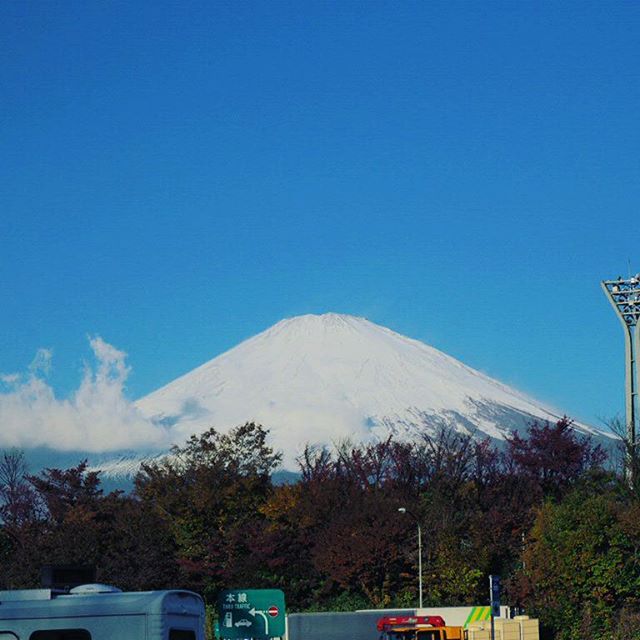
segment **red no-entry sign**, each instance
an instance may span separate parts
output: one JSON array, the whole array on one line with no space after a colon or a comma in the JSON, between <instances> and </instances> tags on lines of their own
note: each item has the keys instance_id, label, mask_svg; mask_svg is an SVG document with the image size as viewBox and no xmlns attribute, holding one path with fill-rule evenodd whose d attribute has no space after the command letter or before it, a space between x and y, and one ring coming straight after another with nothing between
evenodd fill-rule
<instances>
[{"instance_id":1,"label":"red no-entry sign","mask_svg":"<svg viewBox=\"0 0 640 640\"><path fill-rule=\"evenodd\" d=\"M277 606L273 605L268 608L268 612L269 616L274 617L278 616L279 610Z\"/></svg>"}]
</instances>

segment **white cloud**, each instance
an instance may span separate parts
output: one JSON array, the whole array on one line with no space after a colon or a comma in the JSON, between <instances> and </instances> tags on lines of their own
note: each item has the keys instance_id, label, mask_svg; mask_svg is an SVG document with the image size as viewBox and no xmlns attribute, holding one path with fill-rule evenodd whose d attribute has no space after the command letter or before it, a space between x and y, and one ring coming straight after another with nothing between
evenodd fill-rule
<instances>
[{"instance_id":1,"label":"white cloud","mask_svg":"<svg viewBox=\"0 0 640 640\"><path fill-rule=\"evenodd\" d=\"M125 384L131 369L126 365L126 354L98 337L88 339L95 358L94 366L86 365L84 374L78 389L67 398L58 399L44 377L51 368L52 351L40 348L26 374L9 374L0 376L6 390L0 392L0 447L28 447L45 446L60 450L77 450L96 452L132 449L166 448L170 443L168 430L146 419L125 394Z\"/></svg>"},{"instance_id":2,"label":"white cloud","mask_svg":"<svg viewBox=\"0 0 640 640\"><path fill-rule=\"evenodd\" d=\"M12 374L0 374L0 381L6 385L11 385L15 384L20 381L21 376L17 372Z\"/></svg>"},{"instance_id":3,"label":"white cloud","mask_svg":"<svg viewBox=\"0 0 640 640\"><path fill-rule=\"evenodd\" d=\"M44 375L48 375L51 369L52 358L53 354L51 349L39 348L29 368L32 373L36 375L40 373Z\"/></svg>"}]
</instances>

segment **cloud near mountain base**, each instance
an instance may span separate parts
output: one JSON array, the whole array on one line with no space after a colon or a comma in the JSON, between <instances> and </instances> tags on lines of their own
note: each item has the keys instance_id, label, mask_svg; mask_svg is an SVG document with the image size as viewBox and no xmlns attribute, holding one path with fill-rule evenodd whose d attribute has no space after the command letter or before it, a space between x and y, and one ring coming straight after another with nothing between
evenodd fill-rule
<instances>
[{"instance_id":1,"label":"cloud near mountain base","mask_svg":"<svg viewBox=\"0 0 640 640\"><path fill-rule=\"evenodd\" d=\"M45 377L51 365L51 351L44 349L39 350L27 373L0 375L0 429L0 447L30 448L44 446L59 450L81 450L89 452L99 452L144 448L167 448L171 443L168 430L144 417L134 404L125 396L125 386L130 370L126 363L126 355L99 337L89 339L95 360L93 366L86 365L80 385L68 398L58 399Z\"/></svg>"}]
</instances>

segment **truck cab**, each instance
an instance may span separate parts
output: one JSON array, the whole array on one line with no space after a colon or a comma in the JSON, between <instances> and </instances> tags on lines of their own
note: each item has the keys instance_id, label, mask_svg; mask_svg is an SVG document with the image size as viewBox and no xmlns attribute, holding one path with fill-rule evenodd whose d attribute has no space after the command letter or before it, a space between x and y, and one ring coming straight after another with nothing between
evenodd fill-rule
<instances>
[{"instance_id":1,"label":"truck cab","mask_svg":"<svg viewBox=\"0 0 640 640\"><path fill-rule=\"evenodd\" d=\"M465 640L464 628L447 626L442 616L385 616L378 621L377 628L381 632L380 640Z\"/></svg>"}]
</instances>

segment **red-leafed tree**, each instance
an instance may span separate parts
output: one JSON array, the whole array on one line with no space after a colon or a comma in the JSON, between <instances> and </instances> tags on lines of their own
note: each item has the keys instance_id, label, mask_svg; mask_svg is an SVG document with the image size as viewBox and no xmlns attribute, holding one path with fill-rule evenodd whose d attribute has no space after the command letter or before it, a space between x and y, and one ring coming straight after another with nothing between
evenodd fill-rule
<instances>
[{"instance_id":1,"label":"red-leafed tree","mask_svg":"<svg viewBox=\"0 0 640 640\"><path fill-rule=\"evenodd\" d=\"M565 417L554 424L533 422L528 429L526 438L514 432L507 440L506 464L514 474L519 474L529 482L535 498L548 497L559 498L578 480L588 473L600 469L607 455L599 445L594 445L589 437L580 435L572 426L572 421Z\"/></svg>"}]
</instances>

